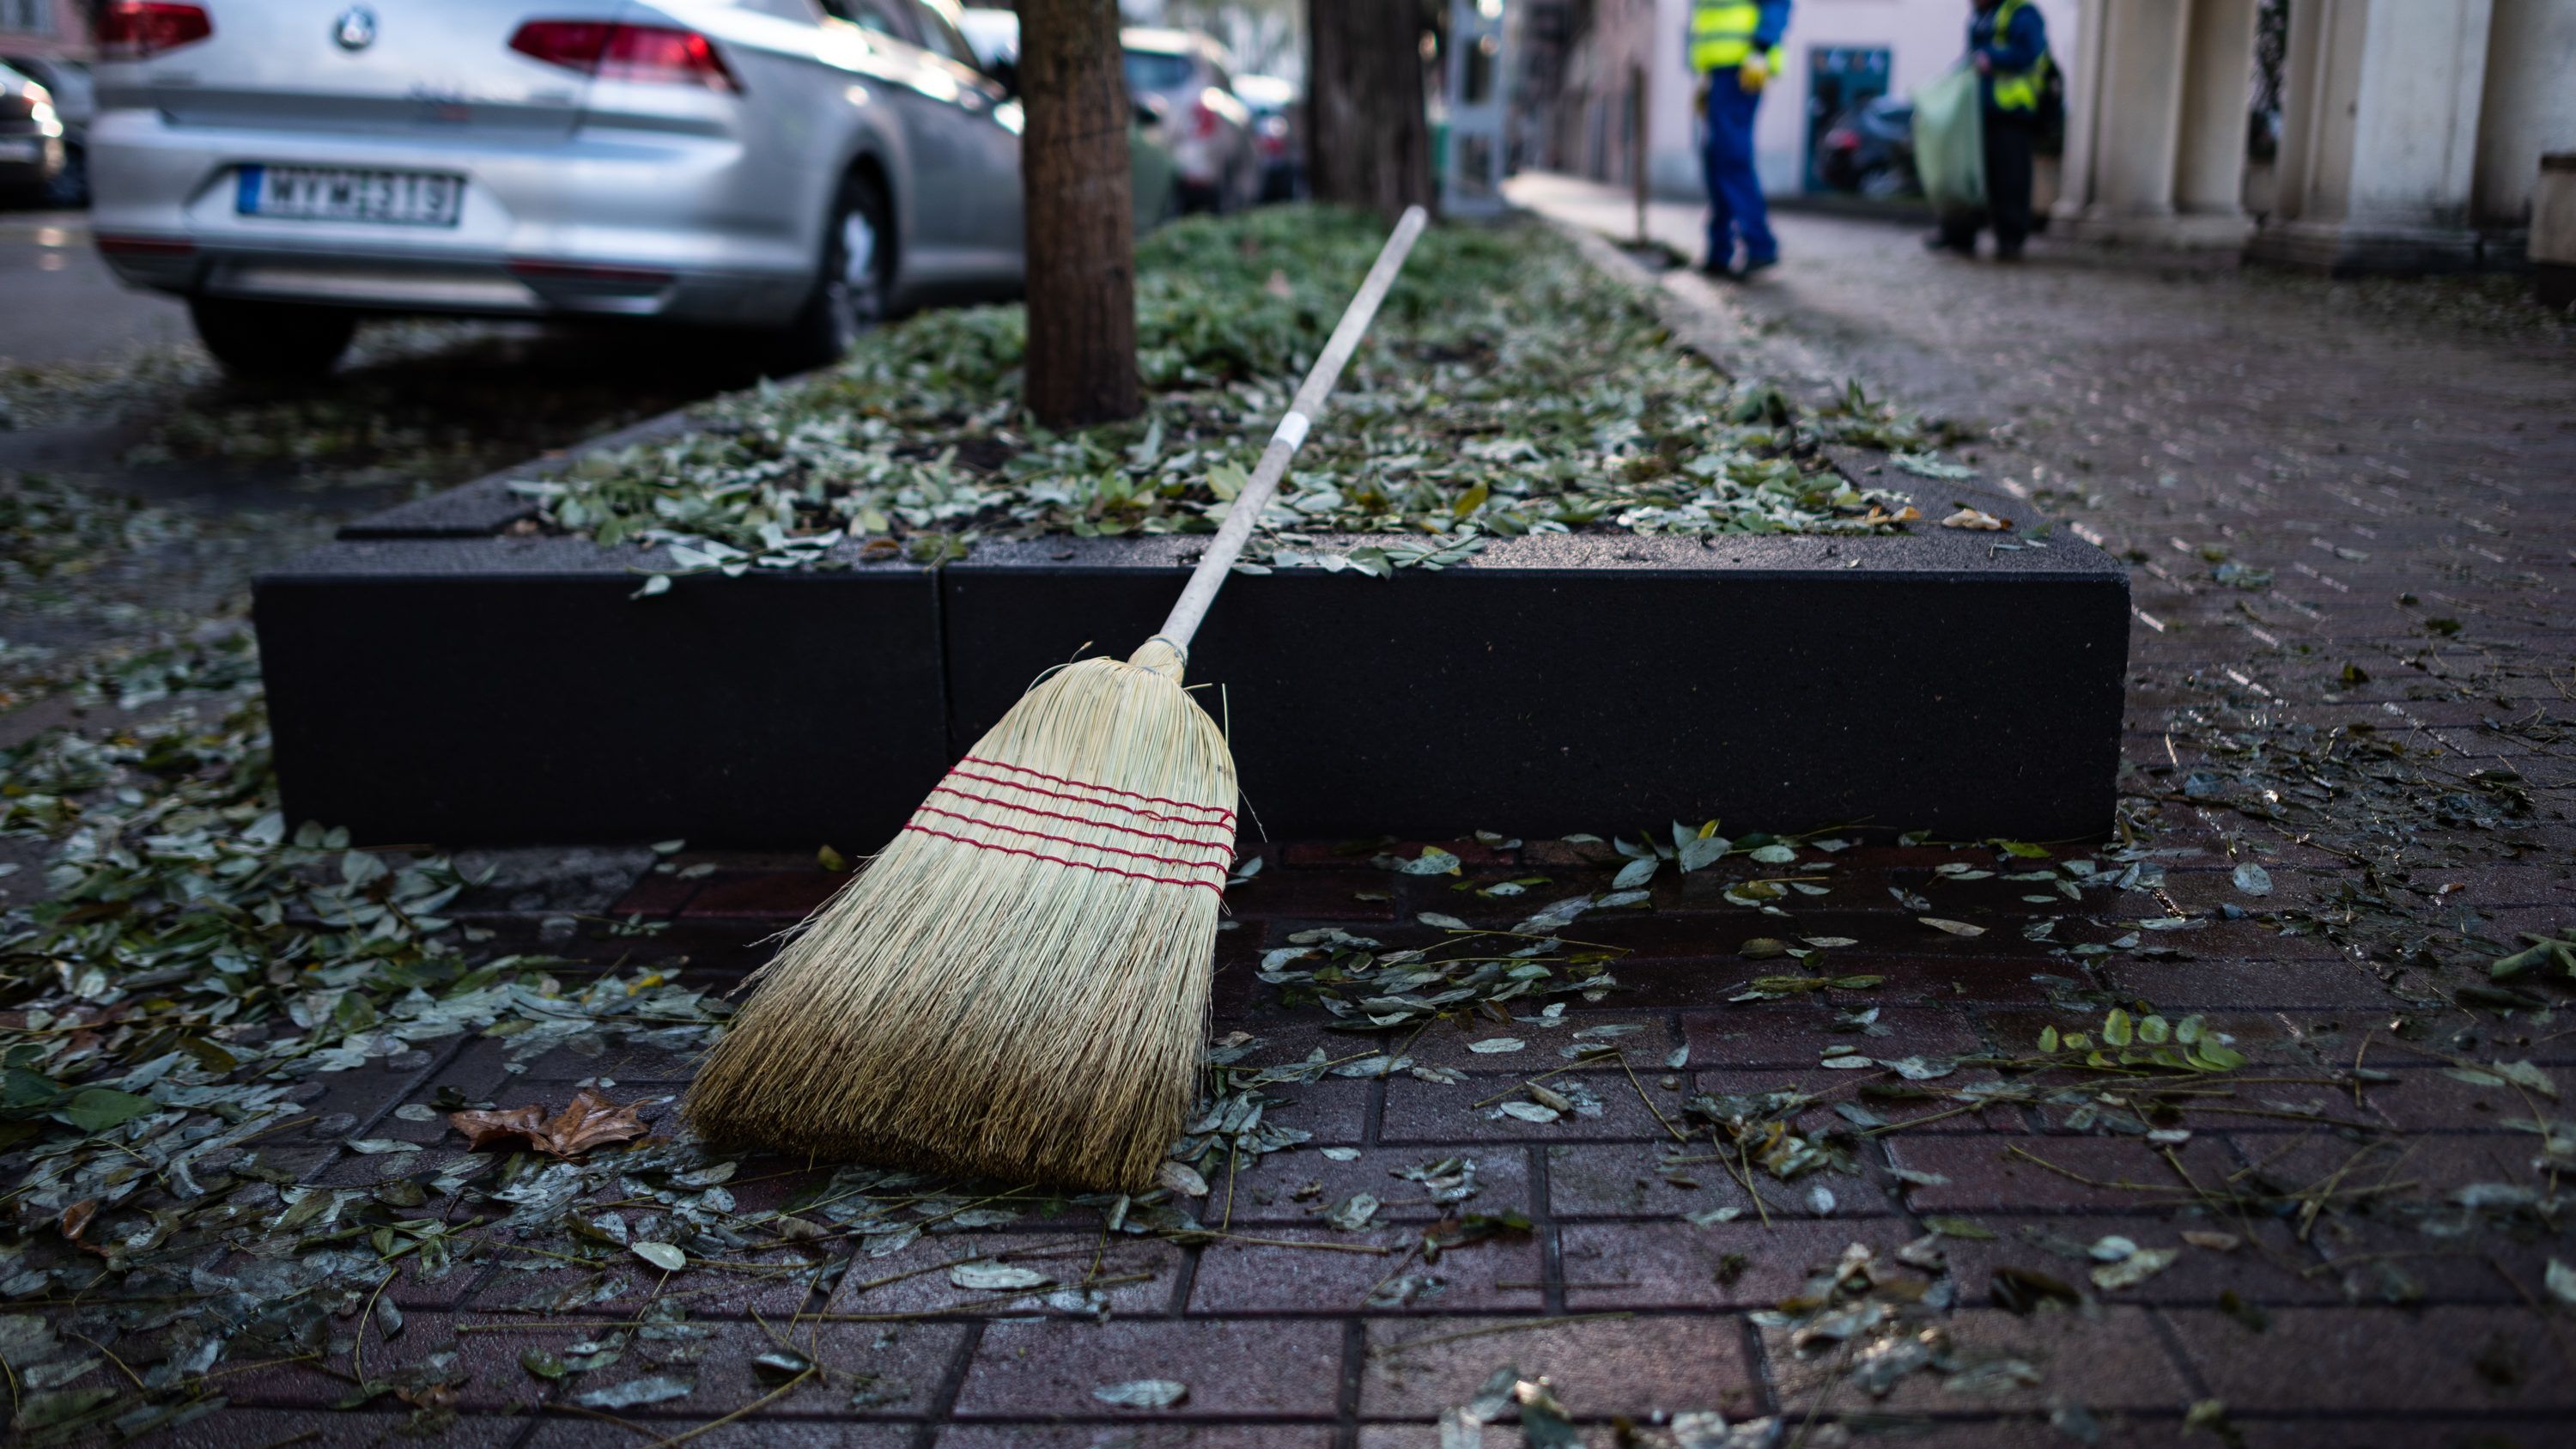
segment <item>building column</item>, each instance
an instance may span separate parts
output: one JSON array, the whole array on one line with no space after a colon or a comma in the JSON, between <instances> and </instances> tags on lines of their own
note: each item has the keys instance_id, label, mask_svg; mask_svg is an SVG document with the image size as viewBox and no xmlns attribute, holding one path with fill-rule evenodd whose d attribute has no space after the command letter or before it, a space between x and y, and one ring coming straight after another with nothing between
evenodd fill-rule
<instances>
[{"instance_id":1,"label":"building column","mask_svg":"<svg viewBox=\"0 0 2576 1449\"><path fill-rule=\"evenodd\" d=\"M2254 258L2334 273L2441 270L2478 265L2483 253L2472 210L2494 0L2457 0L2438 6L2411 0L2303 0L2293 7L2276 209L2248 248Z\"/></svg>"},{"instance_id":2,"label":"building column","mask_svg":"<svg viewBox=\"0 0 2576 1449\"><path fill-rule=\"evenodd\" d=\"M2078 239L2170 249L2236 249L2253 233L2240 203L2246 142L2246 108L2257 0L2087 0L2070 95L2064 187L2054 213Z\"/></svg>"}]
</instances>

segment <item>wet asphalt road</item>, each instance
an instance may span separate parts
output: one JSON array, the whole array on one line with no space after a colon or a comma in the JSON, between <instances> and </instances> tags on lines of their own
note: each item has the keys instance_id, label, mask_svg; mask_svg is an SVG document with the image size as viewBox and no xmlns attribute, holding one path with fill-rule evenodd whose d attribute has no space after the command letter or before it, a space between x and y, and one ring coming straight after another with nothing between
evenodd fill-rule
<instances>
[{"instance_id":1,"label":"wet asphalt road","mask_svg":"<svg viewBox=\"0 0 2576 1449\"><path fill-rule=\"evenodd\" d=\"M0 211L0 298L0 364L46 365L100 361L140 346L178 344L189 338L185 306L173 297L128 289L113 277L93 247L86 215L80 212Z\"/></svg>"}]
</instances>

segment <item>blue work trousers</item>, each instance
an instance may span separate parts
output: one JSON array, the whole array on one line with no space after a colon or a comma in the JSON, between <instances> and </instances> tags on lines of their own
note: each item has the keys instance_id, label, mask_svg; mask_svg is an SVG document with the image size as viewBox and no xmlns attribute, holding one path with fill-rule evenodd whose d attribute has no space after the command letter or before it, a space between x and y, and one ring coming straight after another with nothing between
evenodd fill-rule
<instances>
[{"instance_id":1,"label":"blue work trousers","mask_svg":"<svg viewBox=\"0 0 2576 1449\"><path fill-rule=\"evenodd\" d=\"M1776 260L1778 245L1767 221L1767 209L1754 161L1754 121L1761 93L1744 91L1734 66L1711 71L1701 147L1704 178L1710 201L1707 262L1718 267L1729 265L1740 237L1748 264Z\"/></svg>"}]
</instances>

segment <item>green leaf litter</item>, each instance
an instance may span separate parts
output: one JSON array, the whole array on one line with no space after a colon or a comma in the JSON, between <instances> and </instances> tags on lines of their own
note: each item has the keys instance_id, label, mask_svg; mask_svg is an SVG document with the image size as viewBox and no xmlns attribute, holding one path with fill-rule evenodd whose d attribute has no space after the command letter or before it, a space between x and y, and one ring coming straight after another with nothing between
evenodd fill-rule
<instances>
[{"instance_id":1,"label":"green leaf litter","mask_svg":"<svg viewBox=\"0 0 2576 1449\"><path fill-rule=\"evenodd\" d=\"M556 479L526 484L550 527L603 541L671 544L680 571L826 566L889 556L936 563L982 539L1210 533L1382 239L1374 219L1301 206L1165 227L1138 246L1139 363L1150 406L1138 421L1063 435L1034 428L1017 405L1026 322L1018 306L930 312L872 333L835 369L719 400L690 435L586 458ZM1852 392L1830 411L1803 411L1767 383L1726 378L1669 336L1640 297L1588 264L1565 238L1534 223L1428 232L1264 522L1268 531L1253 566L1313 564L1372 572L1457 561L1490 537L1601 528L1678 535L1896 532L1911 514L1906 494L1853 484L1828 464L1821 445L1858 439L1926 449L1940 439L1929 426ZM1334 534L1398 535L1411 546L1335 546Z\"/></svg>"}]
</instances>

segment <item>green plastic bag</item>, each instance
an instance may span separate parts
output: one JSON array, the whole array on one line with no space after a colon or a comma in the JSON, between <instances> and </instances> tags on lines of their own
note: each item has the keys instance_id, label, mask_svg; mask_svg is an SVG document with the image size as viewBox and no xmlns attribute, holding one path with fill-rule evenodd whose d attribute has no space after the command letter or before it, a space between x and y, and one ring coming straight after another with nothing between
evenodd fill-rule
<instances>
[{"instance_id":1,"label":"green plastic bag","mask_svg":"<svg viewBox=\"0 0 2576 1449\"><path fill-rule=\"evenodd\" d=\"M1912 128L1917 173L1928 199L1943 218L1982 210L1987 200L1982 147L1982 98L1978 75L1963 64L1915 92Z\"/></svg>"}]
</instances>

